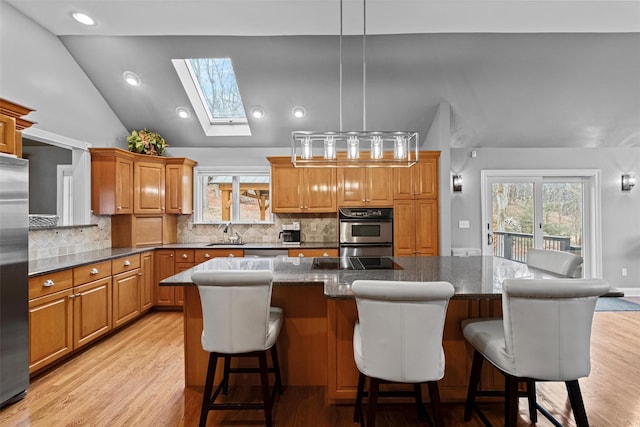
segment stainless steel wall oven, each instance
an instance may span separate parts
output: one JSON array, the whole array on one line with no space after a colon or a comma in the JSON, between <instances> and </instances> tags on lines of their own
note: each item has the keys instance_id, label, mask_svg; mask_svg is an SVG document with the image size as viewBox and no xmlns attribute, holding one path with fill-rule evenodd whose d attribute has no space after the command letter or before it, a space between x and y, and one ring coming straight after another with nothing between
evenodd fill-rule
<instances>
[{"instance_id":1,"label":"stainless steel wall oven","mask_svg":"<svg viewBox=\"0 0 640 427\"><path fill-rule=\"evenodd\" d=\"M340 256L393 256L393 208L339 208L339 238Z\"/></svg>"}]
</instances>

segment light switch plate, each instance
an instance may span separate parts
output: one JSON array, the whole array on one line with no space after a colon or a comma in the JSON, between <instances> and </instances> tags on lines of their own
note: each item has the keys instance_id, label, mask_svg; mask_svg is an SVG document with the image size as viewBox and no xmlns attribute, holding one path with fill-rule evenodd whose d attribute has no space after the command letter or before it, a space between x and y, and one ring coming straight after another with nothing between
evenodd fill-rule
<instances>
[{"instance_id":1,"label":"light switch plate","mask_svg":"<svg viewBox=\"0 0 640 427\"><path fill-rule=\"evenodd\" d=\"M470 224L468 220L460 220L459 223L459 228L462 229L466 228L466 229L470 228Z\"/></svg>"}]
</instances>

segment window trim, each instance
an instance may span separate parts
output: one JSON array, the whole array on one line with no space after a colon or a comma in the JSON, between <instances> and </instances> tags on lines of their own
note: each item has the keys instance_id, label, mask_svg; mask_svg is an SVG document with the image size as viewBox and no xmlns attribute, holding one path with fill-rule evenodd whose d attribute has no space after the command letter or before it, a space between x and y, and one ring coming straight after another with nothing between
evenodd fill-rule
<instances>
[{"instance_id":1,"label":"window trim","mask_svg":"<svg viewBox=\"0 0 640 427\"><path fill-rule=\"evenodd\" d=\"M194 197L193 201L194 203L193 224L208 225L216 225L228 223L227 221L211 222L203 221L202 209L203 205L204 191L203 180L201 177L215 175L247 176L269 175L269 186L270 194L272 194L272 184L271 169L268 167L255 166L257 167L244 166L240 167L226 166L197 166L194 168L193 193ZM236 224L274 224L274 218L273 213L270 213L269 218L263 222L240 221L236 215L239 215L239 198L234 197L232 201L233 205L231 223ZM239 194L237 186L238 182L234 178L232 186L234 190L232 194Z\"/></svg>"}]
</instances>

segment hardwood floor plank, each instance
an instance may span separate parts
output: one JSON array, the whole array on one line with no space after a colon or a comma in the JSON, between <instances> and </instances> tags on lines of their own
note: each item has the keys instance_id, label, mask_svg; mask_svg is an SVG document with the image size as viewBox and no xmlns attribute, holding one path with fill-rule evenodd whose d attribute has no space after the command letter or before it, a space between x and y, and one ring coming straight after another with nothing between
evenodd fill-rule
<instances>
[{"instance_id":1,"label":"hardwood floor plank","mask_svg":"<svg viewBox=\"0 0 640 427\"><path fill-rule=\"evenodd\" d=\"M74 426L143 426L190 427L198 424L202 390L184 387L182 312L153 312L52 370L34 378L25 399L0 411L0 426L41 427ZM580 382L590 425L596 427L631 427L640 425L640 348L640 312L598 312L594 316L591 375ZM352 405L327 406L325 387L290 387L276 399L273 413L274 425L279 427L310 426L354 426ZM575 426L564 385L560 383L543 383L538 385L538 400L566 426ZM381 400L377 420L378 426L425 426L418 422L413 404L388 404ZM207 426L250 426L263 425L263 411L220 411L210 413ZM443 404L444 425L458 427L475 427L483 425L475 415L470 423L463 422L463 404ZM227 399L259 397L258 389L254 387L233 387ZM497 426L502 425L502 404L485 404L487 417ZM521 399L518 426L529 426L526 401ZM552 425L540 415L537 426L546 427Z\"/></svg>"}]
</instances>

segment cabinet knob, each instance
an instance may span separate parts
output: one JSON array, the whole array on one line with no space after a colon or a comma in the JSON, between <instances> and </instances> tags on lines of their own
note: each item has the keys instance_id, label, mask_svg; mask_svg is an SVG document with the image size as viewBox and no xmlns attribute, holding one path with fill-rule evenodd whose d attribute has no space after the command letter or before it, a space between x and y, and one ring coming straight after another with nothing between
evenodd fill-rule
<instances>
[{"instance_id":1,"label":"cabinet knob","mask_svg":"<svg viewBox=\"0 0 640 427\"><path fill-rule=\"evenodd\" d=\"M301 258L305 256L303 253L299 253L298 256L299 257Z\"/></svg>"},{"instance_id":2,"label":"cabinet knob","mask_svg":"<svg viewBox=\"0 0 640 427\"><path fill-rule=\"evenodd\" d=\"M329 257L329 255L326 251L323 255L323 257Z\"/></svg>"},{"instance_id":3,"label":"cabinet knob","mask_svg":"<svg viewBox=\"0 0 640 427\"><path fill-rule=\"evenodd\" d=\"M131 264L129 260L125 260L124 262L124 266L130 266Z\"/></svg>"},{"instance_id":4,"label":"cabinet knob","mask_svg":"<svg viewBox=\"0 0 640 427\"><path fill-rule=\"evenodd\" d=\"M230 258L233 258L234 256L235 255L231 253L227 256Z\"/></svg>"},{"instance_id":5,"label":"cabinet knob","mask_svg":"<svg viewBox=\"0 0 640 427\"><path fill-rule=\"evenodd\" d=\"M211 257L209 253L205 253L204 256L204 258L210 258Z\"/></svg>"},{"instance_id":6,"label":"cabinet knob","mask_svg":"<svg viewBox=\"0 0 640 427\"><path fill-rule=\"evenodd\" d=\"M120 205L119 207L118 205L117 210L121 210L122 209Z\"/></svg>"},{"instance_id":7,"label":"cabinet knob","mask_svg":"<svg viewBox=\"0 0 640 427\"><path fill-rule=\"evenodd\" d=\"M43 282L43 287L51 287L55 285L55 282L53 280L49 279L47 279L47 280Z\"/></svg>"},{"instance_id":8,"label":"cabinet knob","mask_svg":"<svg viewBox=\"0 0 640 427\"><path fill-rule=\"evenodd\" d=\"M137 276L143 276L143 273L141 272L137 274L139 275Z\"/></svg>"},{"instance_id":9,"label":"cabinet knob","mask_svg":"<svg viewBox=\"0 0 640 427\"><path fill-rule=\"evenodd\" d=\"M189 256L185 253L184 253L180 256L184 259L187 259L188 257Z\"/></svg>"},{"instance_id":10,"label":"cabinet knob","mask_svg":"<svg viewBox=\"0 0 640 427\"><path fill-rule=\"evenodd\" d=\"M161 207L161 210L163 211L166 209L163 207Z\"/></svg>"},{"instance_id":11,"label":"cabinet knob","mask_svg":"<svg viewBox=\"0 0 640 427\"><path fill-rule=\"evenodd\" d=\"M99 273L99 270L96 268L92 268L90 271L91 276L92 275L95 275Z\"/></svg>"}]
</instances>

